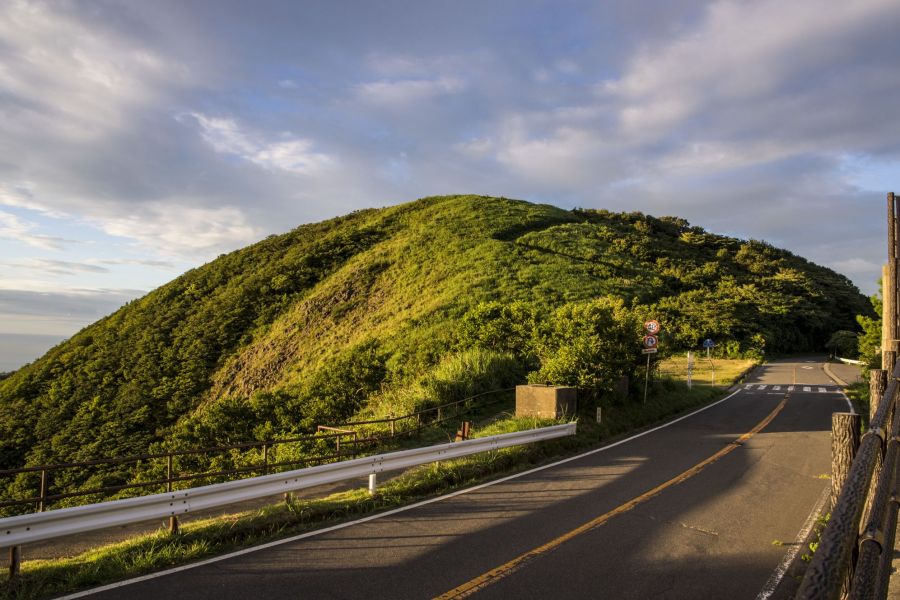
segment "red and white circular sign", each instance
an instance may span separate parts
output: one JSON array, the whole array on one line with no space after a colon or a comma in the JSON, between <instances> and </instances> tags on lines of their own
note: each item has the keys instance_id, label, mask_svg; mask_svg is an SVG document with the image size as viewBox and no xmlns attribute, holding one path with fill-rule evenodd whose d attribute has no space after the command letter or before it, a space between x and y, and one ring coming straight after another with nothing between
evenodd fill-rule
<instances>
[{"instance_id":1,"label":"red and white circular sign","mask_svg":"<svg viewBox=\"0 0 900 600\"><path fill-rule=\"evenodd\" d=\"M658 334L661 328L659 322L656 320L650 320L644 323L644 327L647 332L652 335Z\"/></svg>"}]
</instances>

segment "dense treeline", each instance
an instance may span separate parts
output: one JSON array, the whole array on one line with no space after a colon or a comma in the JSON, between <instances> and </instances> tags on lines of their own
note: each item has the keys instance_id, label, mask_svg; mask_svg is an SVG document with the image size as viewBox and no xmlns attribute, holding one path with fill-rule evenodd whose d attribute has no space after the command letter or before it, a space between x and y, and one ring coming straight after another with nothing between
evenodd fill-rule
<instances>
[{"instance_id":1,"label":"dense treeline","mask_svg":"<svg viewBox=\"0 0 900 600\"><path fill-rule=\"evenodd\" d=\"M729 355L821 350L836 330L858 330L855 315L874 316L868 302L845 277L766 243L713 235L678 218L588 210L573 211L505 199L459 196L431 198L386 209L362 211L271 237L187 273L85 329L38 360L0 381L0 468L141 452L151 448L225 442L300 432L358 414L397 411L524 379L609 388L638 363L641 321L652 316L664 323L663 347L667 350L694 348L707 336L716 339L719 351Z\"/></svg>"}]
</instances>

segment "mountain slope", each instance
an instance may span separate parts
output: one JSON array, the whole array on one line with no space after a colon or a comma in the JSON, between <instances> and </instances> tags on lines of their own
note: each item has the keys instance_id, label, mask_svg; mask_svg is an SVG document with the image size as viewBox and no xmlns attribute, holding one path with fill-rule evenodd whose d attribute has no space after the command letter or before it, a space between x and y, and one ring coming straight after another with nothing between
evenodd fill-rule
<instances>
[{"instance_id":1,"label":"mountain slope","mask_svg":"<svg viewBox=\"0 0 900 600\"><path fill-rule=\"evenodd\" d=\"M611 295L665 324L668 348L692 347L709 335L733 352L762 349L780 351L817 349L837 329L855 329L854 315L872 312L868 302L845 277L769 245L710 234L679 219L592 211L573 211L499 198L455 196L430 198L385 209L363 211L268 238L187 273L85 329L0 383L0 468L145 451L152 444L177 438L197 443L266 435L313 426L316 420L347 418L383 391L401 388L467 348L459 333L461 319L479 303L520 301L540 316L565 304Z\"/></svg>"}]
</instances>

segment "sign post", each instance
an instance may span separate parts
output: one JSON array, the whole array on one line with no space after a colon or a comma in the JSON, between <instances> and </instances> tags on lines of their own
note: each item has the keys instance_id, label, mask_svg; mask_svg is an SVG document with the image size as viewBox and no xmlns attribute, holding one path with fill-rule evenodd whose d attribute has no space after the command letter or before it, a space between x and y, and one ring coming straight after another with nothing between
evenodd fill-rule
<instances>
[{"instance_id":1,"label":"sign post","mask_svg":"<svg viewBox=\"0 0 900 600\"><path fill-rule=\"evenodd\" d=\"M642 353L647 354L647 362L645 376L645 386L643 398L643 403L646 404L649 382L649 378L651 362L651 355L658 352L658 334L661 329L659 322L655 320L650 320L644 323L644 328L647 334L643 338L643 348Z\"/></svg>"},{"instance_id":2,"label":"sign post","mask_svg":"<svg viewBox=\"0 0 900 600\"><path fill-rule=\"evenodd\" d=\"M714 340L708 338L703 342L703 346L706 350L707 354L707 360L709 360L711 368L711 387L715 387L715 372L714 363L710 356L710 352L711 348L715 346Z\"/></svg>"},{"instance_id":3,"label":"sign post","mask_svg":"<svg viewBox=\"0 0 900 600\"><path fill-rule=\"evenodd\" d=\"M692 376L694 364L694 357L692 351L688 351L687 356L687 385L689 390L693 389L692 388Z\"/></svg>"}]
</instances>

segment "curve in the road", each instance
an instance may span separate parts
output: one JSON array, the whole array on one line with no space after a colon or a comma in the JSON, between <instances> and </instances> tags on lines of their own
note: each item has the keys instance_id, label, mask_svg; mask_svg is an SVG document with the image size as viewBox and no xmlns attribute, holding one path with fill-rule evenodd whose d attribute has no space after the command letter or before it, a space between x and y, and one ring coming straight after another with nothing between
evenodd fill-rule
<instances>
[{"instance_id":1,"label":"curve in the road","mask_svg":"<svg viewBox=\"0 0 900 600\"><path fill-rule=\"evenodd\" d=\"M572 530L489 571L456 588L438 596L433 600L458 600L469 596L475 592L486 587L511 574L529 561L596 527L602 525L612 518L624 513L653 498L666 489L689 479L710 465L739 447L768 425L782 410L787 402L789 394L785 394L784 400L768 415L750 430L711 456L703 460L669 480Z\"/></svg>"}]
</instances>

